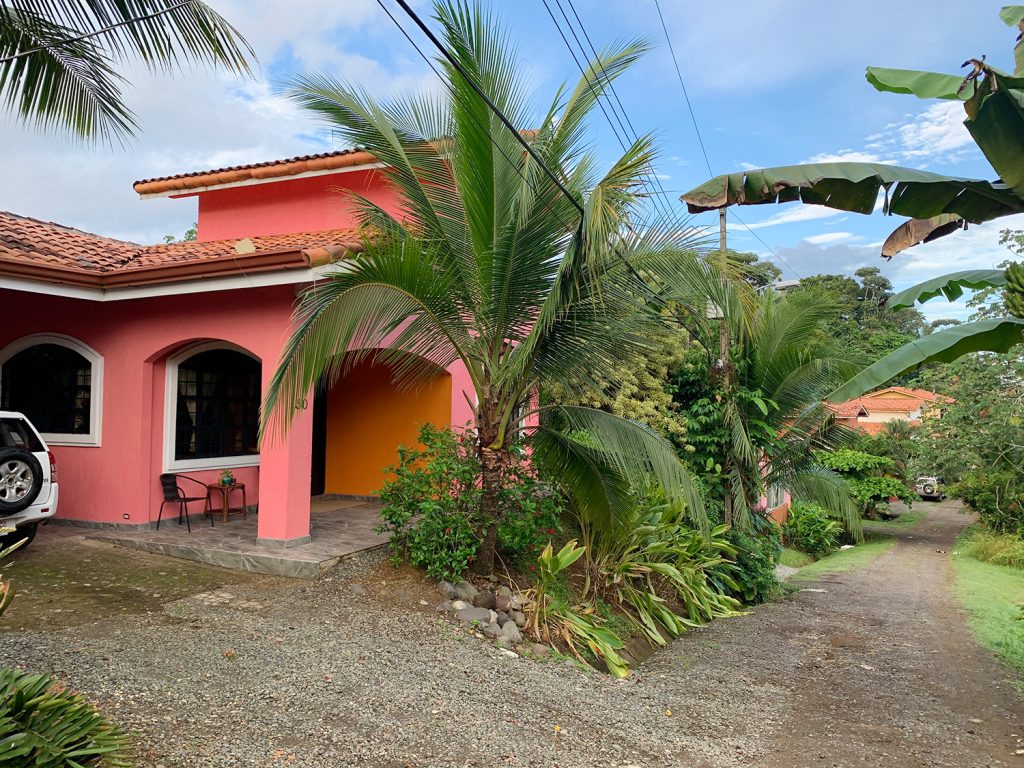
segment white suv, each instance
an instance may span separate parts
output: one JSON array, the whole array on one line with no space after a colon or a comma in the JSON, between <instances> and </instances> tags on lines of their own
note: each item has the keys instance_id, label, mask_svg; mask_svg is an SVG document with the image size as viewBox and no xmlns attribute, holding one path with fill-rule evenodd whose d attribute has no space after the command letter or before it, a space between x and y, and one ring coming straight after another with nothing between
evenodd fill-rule
<instances>
[{"instance_id":1,"label":"white suv","mask_svg":"<svg viewBox=\"0 0 1024 768\"><path fill-rule=\"evenodd\" d=\"M39 523L53 516L57 512L58 490L54 457L37 431L25 416L17 412L0 411L0 529L18 529L0 536L0 544L8 545L20 540L34 538Z\"/></svg>"}]
</instances>

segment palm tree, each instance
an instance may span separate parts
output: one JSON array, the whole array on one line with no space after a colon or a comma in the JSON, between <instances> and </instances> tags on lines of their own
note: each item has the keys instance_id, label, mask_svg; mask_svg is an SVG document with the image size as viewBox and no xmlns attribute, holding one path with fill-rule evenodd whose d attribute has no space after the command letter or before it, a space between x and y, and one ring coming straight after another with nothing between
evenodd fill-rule
<instances>
[{"instance_id":1,"label":"palm tree","mask_svg":"<svg viewBox=\"0 0 1024 768\"><path fill-rule=\"evenodd\" d=\"M122 87L126 81L115 65L135 58L154 70L170 70L185 63L221 66L238 73L247 73L252 49L236 30L206 4L197 0L27 0L6 0L0 4L0 96L22 121L44 128L62 129L79 138L123 139L138 130L137 120L123 101Z\"/></svg>"},{"instance_id":2,"label":"palm tree","mask_svg":"<svg viewBox=\"0 0 1024 768\"><path fill-rule=\"evenodd\" d=\"M595 371L608 372L623 355L646 348L648 335L660 325L659 294L650 287L652 274L677 293L694 295L713 283L708 265L679 251L694 244L694 229L672 226L664 233L634 224L654 152L650 136L641 137L602 174L586 142L586 121L604 88L636 60L645 46L635 41L598 54L574 89L561 89L537 123L513 51L489 14L458 0L434 5L443 40L459 65L524 135L539 163L495 116L462 74L442 60L444 92L379 101L365 91L323 74L307 74L290 80L290 96L353 144L364 147L385 165L381 172L400 194L401 210L397 217L358 195L351 198L367 234L364 253L303 294L295 314L293 330L264 400L264 434L271 439L289 427L296 403L316 385L335 380L348 365L371 357L391 366L396 382L409 386L459 361L472 381L477 451L482 467L482 540L475 567L485 573L493 567L500 490L511 461L510 450L524 431L536 458L558 475L574 502L613 516L630 513L630 487L654 474L672 501L687 504L691 516L702 521L704 507L669 442L637 424L585 407L545 407L537 429L523 429L519 417L549 381L582 387ZM557 187L541 164L552 170L583 211Z\"/></svg>"},{"instance_id":3,"label":"palm tree","mask_svg":"<svg viewBox=\"0 0 1024 768\"><path fill-rule=\"evenodd\" d=\"M861 368L839 345L820 342L821 330L833 309L817 297L803 293L779 294L770 290L759 293L753 301L743 301L746 285L732 282L732 295L722 306L731 337L727 375L723 375L715 393L722 435L716 452L725 491L725 521L745 525L768 486L789 488L797 500L816 501L832 512L856 535L859 531L859 517L841 478L817 462L814 451L832 449L852 439L852 434L836 425L830 411L822 403L826 396ZM694 334L708 356L707 367L721 369L718 334L705 329Z\"/></svg>"}]
</instances>

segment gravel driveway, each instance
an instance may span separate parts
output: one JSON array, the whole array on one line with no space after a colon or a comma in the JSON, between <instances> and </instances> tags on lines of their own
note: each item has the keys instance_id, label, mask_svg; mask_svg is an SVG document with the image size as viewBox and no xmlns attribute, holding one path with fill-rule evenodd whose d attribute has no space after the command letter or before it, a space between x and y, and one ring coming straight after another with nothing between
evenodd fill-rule
<instances>
[{"instance_id":1,"label":"gravel driveway","mask_svg":"<svg viewBox=\"0 0 1024 768\"><path fill-rule=\"evenodd\" d=\"M616 681L553 661L543 663L503 656L494 647L464 635L432 609L439 596L405 571L393 571L377 554L346 562L316 583L233 576L216 586L204 570L202 592L69 626L7 631L0 642L0 664L52 670L103 704L108 713L135 733L140 766L365 766L369 767L484 766L976 766L1024 764L1017 756L1020 704L1003 668L972 644L944 585L949 575L944 553L963 520L946 508L935 508L928 519L869 568L815 586L828 592L802 592L749 614L691 633L651 658L630 681ZM153 557L151 567L182 575L194 566ZM102 555L104 545L68 538L61 553L81 546ZM26 600L45 600L43 585L32 584Z\"/></svg>"}]
</instances>

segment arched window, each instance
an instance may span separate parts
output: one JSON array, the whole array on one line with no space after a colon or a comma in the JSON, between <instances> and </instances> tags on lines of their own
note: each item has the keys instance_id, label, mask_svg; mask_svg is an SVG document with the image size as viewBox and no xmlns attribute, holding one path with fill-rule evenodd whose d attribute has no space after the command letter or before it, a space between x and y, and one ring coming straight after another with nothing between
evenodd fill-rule
<instances>
[{"instance_id":1,"label":"arched window","mask_svg":"<svg viewBox=\"0 0 1024 768\"><path fill-rule=\"evenodd\" d=\"M244 352L223 346L202 345L168 361L168 420L167 463L169 469L235 466L258 463L258 432L261 391L261 363Z\"/></svg>"},{"instance_id":2,"label":"arched window","mask_svg":"<svg viewBox=\"0 0 1024 768\"><path fill-rule=\"evenodd\" d=\"M99 445L102 374L102 360L94 350L69 337L45 335L36 335L21 339L0 352L0 409L23 412L49 443L59 445Z\"/></svg>"}]
</instances>

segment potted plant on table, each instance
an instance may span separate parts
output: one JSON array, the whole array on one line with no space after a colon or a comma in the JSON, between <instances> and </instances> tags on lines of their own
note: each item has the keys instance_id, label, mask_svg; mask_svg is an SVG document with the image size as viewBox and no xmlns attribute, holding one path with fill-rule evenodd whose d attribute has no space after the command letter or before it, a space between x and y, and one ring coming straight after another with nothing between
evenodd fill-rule
<instances>
[{"instance_id":1,"label":"potted plant on table","mask_svg":"<svg viewBox=\"0 0 1024 768\"><path fill-rule=\"evenodd\" d=\"M224 469L221 473L219 482L223 486L230 486L235 484L235 478L231 469Z\"/></svg>"}]
</instances>

